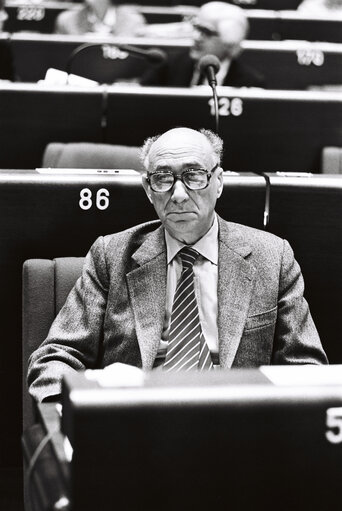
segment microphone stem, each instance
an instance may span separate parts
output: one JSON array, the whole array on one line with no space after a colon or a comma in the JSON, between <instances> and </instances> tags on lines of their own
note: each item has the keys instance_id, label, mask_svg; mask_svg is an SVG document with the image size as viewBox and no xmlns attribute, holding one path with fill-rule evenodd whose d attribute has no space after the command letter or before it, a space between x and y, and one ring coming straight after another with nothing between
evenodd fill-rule
<instances>
[{"instance_id":1,"label":"microphone stem","mask_svg":"<svg viewBox=\"0 0 342 511\"><path fill-rule=\"evenodd\" d=\"M215 129L217 136L219 133L219 116L218 103L218 99L216 87L215 83L212 83L210 84L213 92L214 110L215 114Z\"/></svg>"}]
</instances>

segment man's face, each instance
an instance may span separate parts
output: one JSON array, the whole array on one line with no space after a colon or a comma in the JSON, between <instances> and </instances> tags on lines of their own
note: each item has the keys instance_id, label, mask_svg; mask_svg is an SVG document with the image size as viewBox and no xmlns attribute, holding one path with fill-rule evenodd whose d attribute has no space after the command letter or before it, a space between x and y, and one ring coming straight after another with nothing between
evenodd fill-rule
<instances>
[{"instance_id":1,"label":"man's face","mask_svg":"<svg viewBox=\"0 0 342 511\"><path fill-rule=\"evenodd\" d=\"M213 173L208 186L201 190L189 190L181 180L176 180L170 191L164 192L153 191L147 181L143 181L144 188L166 230L176 239L186 244L193 244L201 238L210 228L214 219L214 210L217 198L221 195L223 182L222 169L218 167ZM149 174L159 171L170 171L177 176L189 168L211 170L217 163L217 157L205 136L196 131L184 128L178 128L167 132L163 135L152 145L149 155Z\"/></svg>"},{"instance_id":2,"label":"man's face","mask_svg":"<svg viewBox=\"0 0 342 511\"><path fill-rule=\"evenodd\" d=\"M226 56L226 52L225 45L222 40L219 34L214 30L209 29L204 25L194 25L194 30L193 41L192 46L190 50L190 55L194 60L198 61L202 57L209 54L214 55L220 60L223 60Z\"/></svg>"},{"instance_id":3,"label":"man's face","mask_svg":"<svg viewBox=\"0 0 342 511\"><path fill-rule=\"evenodd\" d=\"M193 42L190 51L190 56L197 61L202 57L209 54L214 55L221 61L227 58L231 59L239 52L240 44L242 38L242 27L240 23L234 19L226 19L221 21L218 29L217 25L204 17L198 16L193 24L194 29Z\"/></svg>"}]
</instances>

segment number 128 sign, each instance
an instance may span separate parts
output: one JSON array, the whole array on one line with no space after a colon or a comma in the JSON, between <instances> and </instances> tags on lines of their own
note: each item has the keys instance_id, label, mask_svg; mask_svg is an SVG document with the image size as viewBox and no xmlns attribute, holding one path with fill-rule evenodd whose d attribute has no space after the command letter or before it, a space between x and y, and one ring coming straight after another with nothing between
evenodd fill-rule
<instances>
[{"instance_id":1,"label":"number 128 sign","mask_svg":"<svg viewBox=\"0 0 342 511\"><path fill-rule=\"evenodd\" d=\"M231 115L236 117L242 115L243 111L243 101L239 98L232 98L230 99L226 97L220 97L218 100L218 110L219 116L227 116ZM208 102L210 109L210 113L213 117L215 114L214 99L212 97Z\"/></svg>"}]
</instances>

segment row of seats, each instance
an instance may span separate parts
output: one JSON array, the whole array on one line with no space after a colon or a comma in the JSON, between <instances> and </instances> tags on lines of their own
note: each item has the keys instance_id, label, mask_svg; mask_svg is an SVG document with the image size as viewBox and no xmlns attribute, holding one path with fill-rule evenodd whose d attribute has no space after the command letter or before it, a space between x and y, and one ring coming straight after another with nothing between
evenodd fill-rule
<instances>
[{"instance_id":1,"label":"row of seats","mask_svg":"<svg viewBox=\"0 0 342 511\"><path fill-rule=\"evenodd\" d=\"M46 87L29 84L8 84L0 86L0 107L3 121L0 126L0 143L6 150L0 152L0 168L27 169L40 167L44 149L49 142L92 142L140 146L146 137L159 133L178 125L200 128L204 127L215 129L215 119L210 87L202 87L195 90L162 88L113 86L82 89L68 86ZM224 169L239 172L263 171L308 172L319 173L322 169L321 157L324 147L341 147L342 93L288 91L285 98L282 91L265 91L261 89L235 89L228 87L219 87L219 131L226 145L223 161ZM324 170L331 173L338 170L324 166Z\"/></svg>"},{"instance_id":2,"label":"row of seats","mask_svg":"<svg viewBox=\"0 0 342 511\"><path fill-rule=\"evenodd\" d=\"M255 4L254 9L246 11L250 27L248 38L252 40L284 40L288 39L333 42L342 42L341 24L342 16L329 16L322 19L310 16L294 11L288 11L282 12L278 10L260 11ZM8 16L3 29L8 32L27 31L35 31L45 33L53 33L55 21L59 13L66 9L79 9L81 4L65 2L57 3L57 2L44 1L32 4L24 4L20 2L8 2L6 9ZM165 23L182 21L189 13L189 8L171 7L142 7L138 8L148 23ZM277 0L277 9L279 9L280 0Z\"/></svg>"},{"instance_id":3,"label":"row of seats","mask_svg":"<svg viewBox=\"0 0 342 511\"><path fill-rule=\"evenodd\" d=\"M146 60L119 50L116 45L128 44L143 49L153 48L157 46L170 56L189 48L190 41L161 40L132 38L128 39L101 37L94 38L83 36L74 37L58 35L52 36L41 34L16 34L9 37L3 34L0 39L8 39L13 54L16 73L20 81L35 82L44 78L49 67L65 71L69 65L70 72L102 83L111 83L122 80L139 80L151 64ZM342 44L283 41L245 41L242 46L244 51L240 57L241 62L258 70L264 77L267 89L303 89L326 86L342 86ZM81 45L92 42L95 46L88 47L71 60L72 52Z\"/></svg>"}]
</instances>

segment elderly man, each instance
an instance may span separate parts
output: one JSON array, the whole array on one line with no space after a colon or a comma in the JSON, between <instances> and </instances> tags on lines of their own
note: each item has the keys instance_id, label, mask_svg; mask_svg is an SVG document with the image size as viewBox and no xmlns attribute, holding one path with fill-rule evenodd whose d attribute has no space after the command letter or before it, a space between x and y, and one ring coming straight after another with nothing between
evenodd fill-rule
<instances>
[{"instance_id":1,"label":"elderly man","mask_svg":"<svg viewBox=\"0 0 342 511\"><path fill-rule=\"evenodd\" d=\"M122 232L98 238L87 255L83 272L51 328L47 338L31 357L28 374L31 394L39 401L59 395L61 376L69 371L105 367L120 361L146 370L176 370L242 367L256 367L267 364L321 364L327 361L303 294L304 286L300 269L287 242L271 234L220 219L215 212L215 205L223 189L223 171L220 165L222 142L218 136L207 130L197 131L186 128L176 128L146 142L142 153L147 172L143 179L143 186L160 219L139 225Z\"/></svg>"},{"instance_id":2,"label":"elderly man","mask_svg":"<svg viewBox=\"0 0 342 511\"><path fill-rule=\"evenodd\" d=\"M246 37L249 29L248 21L242 8L222 2L210 2L203 5L199 10L197 15L193 20L193 41L190 49L170 57L168 61L160 66L147 72L141 79L141 85L151 85L185 87L200 85L206 83L205 77L201 75L198 65L200 58L208 54L216 56L220 62L220 69L217 75L218 85L222 85L238 87L244 86L249 87L264 87L265 83L262 75L255 70L241 63L238 57L242 51L241 44Z\"/></svg>"}]
</instances>

